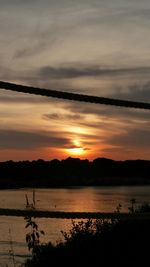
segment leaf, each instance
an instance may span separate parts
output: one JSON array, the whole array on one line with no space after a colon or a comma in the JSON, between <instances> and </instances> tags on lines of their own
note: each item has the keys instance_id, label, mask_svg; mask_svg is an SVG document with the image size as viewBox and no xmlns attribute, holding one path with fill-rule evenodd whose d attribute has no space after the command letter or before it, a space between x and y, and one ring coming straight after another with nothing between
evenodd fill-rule
<instances>
[{"instance_id":1,"label":"leaf","mask_svg":"<svg viewBox=\"0 0 150 267\"><path fill-rule=\"evenodd\" d=\"M36 232L36 235L39 240L39 234L40 233Z\"/></svg>"},{"instance_id":2,"label":"leaf","mask_svg":"<svg viewBox=\"0 0 150 267\"><path fill-rule=\"evenodd\" d=\"M26 241L28 244L31 240L31 238L30 234L27 234L26 237Z\"/></svg>"},{"instance_id":3,"label":"leaf","mask_svg":"<svg viewBox=\"0 0 150 267\"><path fill-rule=\"evenodd\" d=\"M45 232L42 230L40 230L40 233L43 235L45 235Z\"/></svg>"},{"instance_id":4,"label":"leaf","mask_svg":"<svg viewBox=\"0 0 150 267\"><path fill-rule=\"evenodd\" d=\"M38 225L34 222L32 222L32 225L33 229L39 230L38 229Z\"/></svg>"},{"instance_id":5,"label":"leaf","mask_svg":"<svg viewBox=\"0 0 150 267\"><path fill-rule=\"evenodd\" d=\"M29 252L33 247L33 245L31 241L28 245Z\"/></svg>"},{"instance_id":6,"label":"leaf","mask_svg":"<svg viewBox=\"0 0 150 267\"><path fill-rule=\"evenodd\" d=\"M30 225L30 223L27 223L25 227L26 228L28 228Z\"/></svg>"},{"instance_id":7,"label":"leaf","mask_svg":"<svg viewBox=\"0 0 150 267\"><path fill-rule=\"evenodd\" d=\"M35 241L35 234L33 232L31 235L33 242Z\"/></svg>"}]
</instances>

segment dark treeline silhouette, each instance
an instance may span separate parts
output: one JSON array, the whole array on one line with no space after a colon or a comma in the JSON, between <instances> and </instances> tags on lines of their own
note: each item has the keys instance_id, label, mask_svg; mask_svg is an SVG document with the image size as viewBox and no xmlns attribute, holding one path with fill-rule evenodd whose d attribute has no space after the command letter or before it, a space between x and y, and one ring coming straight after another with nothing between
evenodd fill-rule
<instances>
[{"instance_id":1,"label":"dark treeline silhouette","mask_svg":"<svg viewBox=\"0 0 150 267\"><path fill-rule=\"evenodd\" d=\"M68 159L62 160L55 159L50 161L45 161L41 159L34 161L25 161L13 162L15 161L0 162L0 188L8 188L31 187L56 187L79 186L89 186L112 185L133 185L150 184L150 161L146 160L137 160L115 161L110 159L102 158L98 158L92 161L87 160L82 160L78 158L66 158Z\"/></svg>"}]
</instances>

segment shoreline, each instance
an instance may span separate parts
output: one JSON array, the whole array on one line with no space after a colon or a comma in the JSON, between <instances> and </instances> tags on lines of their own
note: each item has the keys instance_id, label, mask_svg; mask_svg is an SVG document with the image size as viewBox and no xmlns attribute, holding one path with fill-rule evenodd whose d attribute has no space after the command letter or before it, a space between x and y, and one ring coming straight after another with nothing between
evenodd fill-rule
<instances>
[{"instance_id":1,"label":"shoreline","mask_svg":"<svg viewBox=\"0 0 150 267\"><path fill-rule=\"evenodd\" d=\"M0 187L0 190L23 190L27 189L31 190L36 189L72 189L87 188L98 187L96 188L109 187L133 187L138 186L136 187L146 186L150 186L150 183L134 183L130 184L109 184L93 185L77 185L55 186L24 186L20 187L22 186L4 187Z\"/></svg>"}]
</instances>

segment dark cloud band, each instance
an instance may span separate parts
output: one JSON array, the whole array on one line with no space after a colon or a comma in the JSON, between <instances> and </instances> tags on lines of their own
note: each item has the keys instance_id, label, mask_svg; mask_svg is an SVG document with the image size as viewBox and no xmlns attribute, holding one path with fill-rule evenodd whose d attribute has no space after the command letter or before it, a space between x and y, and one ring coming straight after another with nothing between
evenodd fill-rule
<instances>
[{"instance_id":1,"label":"dark cloud band","mask_svg":"<svg viewBox=\"0 0 150 267\"><path fill-rule=\"evenodd\" d=\"M65 147L65 146L70 144L70 140L64 137L64 138L60 136L57 132L31 132L27 131L9 130L0 129L0 149L10 149L25 150L29 150L41 148L46 147Z\"/></svg>"},{"instance_id":2,"label":"dark cloud band","mask_svg":"<svg viewBox=\"0 0 150 267\"><path fill-rule=\"evenodd\" d=\"M38 75L41 75L39 76L44 78L61 79L66 79L82 77L95 77L100 76L98 77L105 76L112 76L129 75L133 74L131 75L145 74L149 74L150 72L150 67L143 66L139 67L119 68L103 68L96 66L97 67L91 66L83 67L78 66L60 67L55 68L51 66L46 66L39 69Z\"/></svg>"}]
</instances>

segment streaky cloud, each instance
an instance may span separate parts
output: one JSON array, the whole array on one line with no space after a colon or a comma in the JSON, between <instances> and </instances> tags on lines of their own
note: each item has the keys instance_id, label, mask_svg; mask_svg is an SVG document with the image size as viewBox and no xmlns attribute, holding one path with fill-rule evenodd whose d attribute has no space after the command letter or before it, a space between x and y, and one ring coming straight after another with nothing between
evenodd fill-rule
<instances>
[{"instance_id":1,"label":"streaky cloud","mask_svg":"<svg viewBox=\"0 0 150 267\"><path fill-rule=\"evenodd\" d=\"M52 113L50 114L43 114L43 119L54 120L79 120L84 118L84 116L79 114L62 114L64 115L56 113Z\"/></svg>"},{"instance_id":2,"label":"streaky cloud","mask_svg":"<svg viewBox=\"0 0 150 267\"><path fill-rule=\"evenodd\" d=\"M58 148L64 147L69 144L70 144L70 140L68 138L62 137L60 136L62 135L57 132L43 132L23 131L15 130L7 129L9 130L4 129L0 129L0 149L10 149L25 150L29 150L47 147L60 147Z\"/></svg>"},{"instance_id":3,"label":"streaky cloud","mask_svg":"<svg viewBox=\"0 0 150 267\"><path fill-rule=\"evenodd\" d=\"M66 79L82 77L89 77L114 76L129 75L148 74L150 73L150 66L133 67L119 68L112 68L107 67L107 68L96 66L86 66L84 67L80 66L76 67L77 66L60 67L44 66L37 70L37 74L42 78L61 79Z\"/></svg>"},{"instance_id":4,"label":"streaky cloud","mask_svg":"<svg viewBox=\"0 0 150 267\"><path fill-rule=\"evenodd\" d=\"M138 150L140 148L146 148L146 149L150 147L150 137L149 139L150 133L150 129L149 126L146 130L146 128L140 129L139 128L129 129L126 130L126 133L117 135L119 134L109 137L111 138L107 138L107 142L112 145L119 146L126 148L134 148Z\"/></svg>"}]
</instances>

